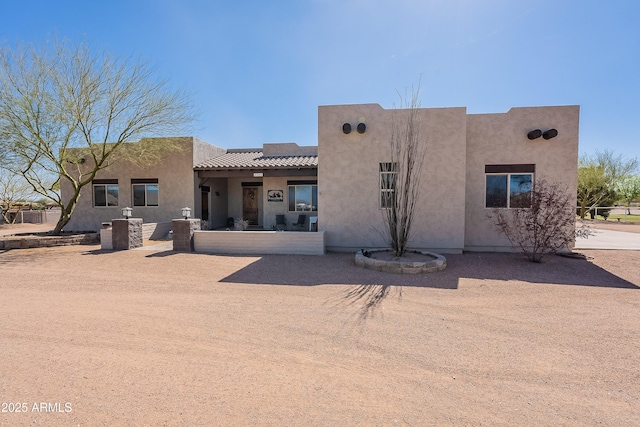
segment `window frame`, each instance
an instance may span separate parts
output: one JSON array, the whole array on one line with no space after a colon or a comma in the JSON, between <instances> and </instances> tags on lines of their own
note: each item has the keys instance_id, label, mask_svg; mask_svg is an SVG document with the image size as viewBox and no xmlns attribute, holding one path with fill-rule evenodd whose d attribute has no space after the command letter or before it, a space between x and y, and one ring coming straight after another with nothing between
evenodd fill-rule
<instances>
[{"instance_id":1,"label":"window frame","mask_svg":"<svg viewBox=\"0 0 640 427\"><path fill-rule=\"evenodd\" d=\"M393 203L388 207L384 201L393 200L397 187L398 170L397 163L391 162L384 162L379 164L379 209L393 209ZM383 178L383 175L390 175L396 177L390 180ZM390 188L386 187L390 184ZM387 196L391 194L391 197Z\"/></svg>"},{"instance_id":2,"label":"window frame","mask_svg":"<svg viewBox=\"0 0 640 427\"><path fill-rule=\"evenodd\" d=\"M107 179L103 180L92 180L92 207L97 208L111 208L119 206L119 189L118 180ZM96 204L96 189L99 187L103 187L105 204ZM109 204L109 186L111 189L115 188L117 194L116 197L116 204Z\"/></svg>"},{"instance_id":3,"label":"window frame","mask_svg":"<svg viewBox=\"0 0 640 427\"><path fill-rule=\"evenodd\" d=\"M288 201L287 212L318 212L318 188L317 181L309 182L305 182L291 181L287 183L288 189ZM297 189L303 187L309 187L310 193L310 199L311 205L309 210L298 209L297 196ZM294 198L292 203L291 197L293 188L293 192ZM293 203L294 210L290 210Z\"/></svg>"},{"instance_id":4,"label":"window frame","mask_svg":"<svg viewBox=\"0 0 640 427\"><path fill-rule=\"evenodd\" d=\"M160 196L158 179L131 179L131 201L133 207L150 207L155 208L160 206ZM134 188L138 186L144 186L144 204L136 204L136 192ZM149 204L149 189L148 191L149 186L156 186L157 204Z\"/></svg>"},{"instance_id":5,"label":"window frame","mask_svg":"<svg viewBox=\"0 0 640 427\"><path fill-rule=\"evenodd\" d=\"M485 173L484 200L484 209L515 209L522 208L527 209L532 206L520 206L512 207L512 197L511 186L512 176L517 175L529 175L530 177L531 188L530 192L532 192L535 184L535 173L527 171L525 172L491 172ZM506 189L506 206L487 206L487 181L489 176L502 176L506 177L507 184Z\"/></svg>"}]
</instances>

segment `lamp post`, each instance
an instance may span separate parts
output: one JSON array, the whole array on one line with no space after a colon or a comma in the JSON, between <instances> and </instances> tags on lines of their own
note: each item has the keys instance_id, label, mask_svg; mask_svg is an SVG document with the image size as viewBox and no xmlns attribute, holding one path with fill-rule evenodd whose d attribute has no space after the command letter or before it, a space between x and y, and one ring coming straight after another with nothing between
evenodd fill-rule
<instances>
[{"instance_id":1,"label":"lamp post","mask_svg":"<svg viewBox=\"0 0 640 427\"><path fill-rule=\"evenodd\" d=\"M132 208L128 207L124 207L123 209L122 207L122 214L124 218L128 220L131 216L132 212Z\"/></svg>"},{"instance_id":2,"label":"lamp post","mask_svg":"<svg viewBox=\"0 0 640 427\"><path fill-rule=\"evenodd\" d=\"M191 215L191 210L189 207L185 207L181 209L181 211L182 215L185 220L189 219Z\"/></svg>"}]
</instances>

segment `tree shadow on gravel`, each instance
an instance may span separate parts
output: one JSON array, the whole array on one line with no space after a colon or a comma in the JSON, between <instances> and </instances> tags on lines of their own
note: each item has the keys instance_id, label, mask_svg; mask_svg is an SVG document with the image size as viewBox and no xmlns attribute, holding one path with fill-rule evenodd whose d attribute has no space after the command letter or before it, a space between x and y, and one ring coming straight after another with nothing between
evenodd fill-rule
<instances>
[{"instance_id":1,"label":"tree shadow on gravel","mask_svg":"<svg viewBox=\"0 0 640 427\"><path fill-rule=\"evenodd\" d=\"M387 273L364 269L354 264L354 254L340 253L329 253L323 256L283 255L263 255L260 259L224 278L221 282L274 285L308 286L325 285L369 285L422 287L453 290L457 289L461 280L468 279L503 281L519 281L536 284L591 286L613 288L640 289L638 285L622 278L604 269L589 261L556 256L547 257L542 264L529 262L519 254L507 253L471 253L460 255L445 255L447 259L447 268L442 272L419 274L415 275Z\"/></svg>"},{"instance_id":2,"label":"tree shadow on gravel","mask_svg":"<svg viewBox=\"0 0 640 427\"><path fill-rule=\"evenodd\" d=\"M397 292L399 301L402 299L402 286L395 287L387 285L354 285L349 287L346 291L342 292L334 298L328 302L333 301L333 307L353 306L357 307L358 322L362 322L375 315L377 310L384 301L393 291Z\"/></svg>"},{"instance_id":3,"label":"tree shadow on gravel","mask_svg":"<svg viewBox=\"0 0 640 427\"><path fill-rule=\"evenodd\" d=\"M363 320L372 315L384 300L395 290L401 298L403 287L421 287L456 291L461 281L466 279L485 280L497 282L517 281L536 284L583 286L628 289L639 289L639 286L608 271L587 260L555 256L549 257L541 264L529 262L519 254L505 253L471 253L460 255L446 255L448 267L442 272L413 275L386 273L363 269L354 264L354 254L330 253L324 256L267 255L221 280L221 282L274 285L308 286L327 285L349 285L337 298L336 305L360 305L360 319ZM620 256L632 256L627 253Z\"/></svg>"}]
</instances>

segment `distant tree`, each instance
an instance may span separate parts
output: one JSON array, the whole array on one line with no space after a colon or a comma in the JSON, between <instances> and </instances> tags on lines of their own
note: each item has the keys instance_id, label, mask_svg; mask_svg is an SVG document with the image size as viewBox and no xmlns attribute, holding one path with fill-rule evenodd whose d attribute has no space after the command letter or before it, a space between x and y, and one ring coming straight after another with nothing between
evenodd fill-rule
<instances>
[{"instance_id":1,"label":"distant tree","mask_svg":"<svg viewBox=\"0 0 640 427\"><path fill-rule=\"evenodd\" d=\"M6 169L0 168L0 214L3 221L8 224L15 223L19 213L24 207L27 200L31 197L33 193L29 184L22 179L22 177Z\"/></svg>"},{"instance_id":2,"label":"distant tree","mask_svg":"<svg viewBox=\"0 0 640 427\"><path fill-rule=\"evenodd\" d=\"M554 183L549 183L538 177L530 194L531 199L530 207L522 207L506 209L498 208L492 209L488 215L500 233L505 235L513 248L521 252L532 262L541 262L545 255L555 253L568 247L574 240L576 236L575 225L575 208L569 191Z\"/></svg>"},{"instance_id":3,"label":"distant tree","mask_svg":"<svg viewBox=\"0 0 640 427\"><path fill-rule=\"evenodd\" d=\"M147 140L149 143L127 144L144 136L160 136L181 134L193 120L188 97L182 92L169 89L168 82L154 78L155 70L148 63L115 57L105 53L93 54L85 41L75 45L63 41L45 45L42 49L29 45L0 48L0 137L6 157L4 165L24 177L34 191L61 206L61 216L53 232L58 235L70 219L80 196L82 188L90 184L98 171L107 167L117 159L125 158L142 165L153 163L165 152L180 148L171 138ZM61 181L66 181L72 188L71 199L63 201L59 191Z\"/></svg>"},{"instance_id":4,"label":"distant tree","mask_svg":"<svg viewBox=\"0 0 640 427\"><path fill-rule=\"evenodd\" d=\"M381 170L382 187L386 190L381 196L381 203L385 220L385 236L395 256L400 258L406 251L410 241L412 224L415 216L419 193L422 172L426 151L426 140L420 136L417 116L420 108L419 97L420 84L417 88L412 88L411 98L406 95L400 98L402 108L394 110L391 125L390 158L391 162L383 166L385 170Z\"/></svg>"},{"instance_id":5,"label":"distant tree","mask_svg":"<svg viewBox=\"0 0 640 427\"><path fill-rule=\"evenodd\" d=\"M640 163L637 158L627 159L620 155L616 155L610 151L606 150L590 156L586 155L579 158L577 199L579 207L579 214L582 219L595 207L610 205L614 203L616 199L616 188L621 181L627 176L632 174L637 170Z\"/></svg>"},{"instance_id":6,"label":"distant tree","mask_svg":"<svg viewBox=\"0 0 640 427\"><path fill-rule=\"evenodd\" d=\"M616 187L616 192L620 200L626 204L629 215L630 213L630 206L632 201L640 198L640 176L636 175L628 175L619 181Z\"/></svg>"}]
</instances>

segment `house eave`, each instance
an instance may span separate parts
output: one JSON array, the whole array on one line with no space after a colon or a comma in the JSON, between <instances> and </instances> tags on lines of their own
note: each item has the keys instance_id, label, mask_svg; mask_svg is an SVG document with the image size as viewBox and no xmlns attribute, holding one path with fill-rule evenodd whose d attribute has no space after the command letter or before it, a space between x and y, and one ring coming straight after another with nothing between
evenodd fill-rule
<instances>
[{"instance_id":1,"label":"house eave","mask_svg":"<svg viewBox=\"0 0 640 427\"><path fill-rule=\"evenodd\" d=\"M255 177L255 174L262 174L261 177L277 177L300 176L317 176L317 167L297 167L293 168L248 168L208 169L199 169L195 170L199 178L220 178L243 177Z\"/></svg>"}]
</instances>

